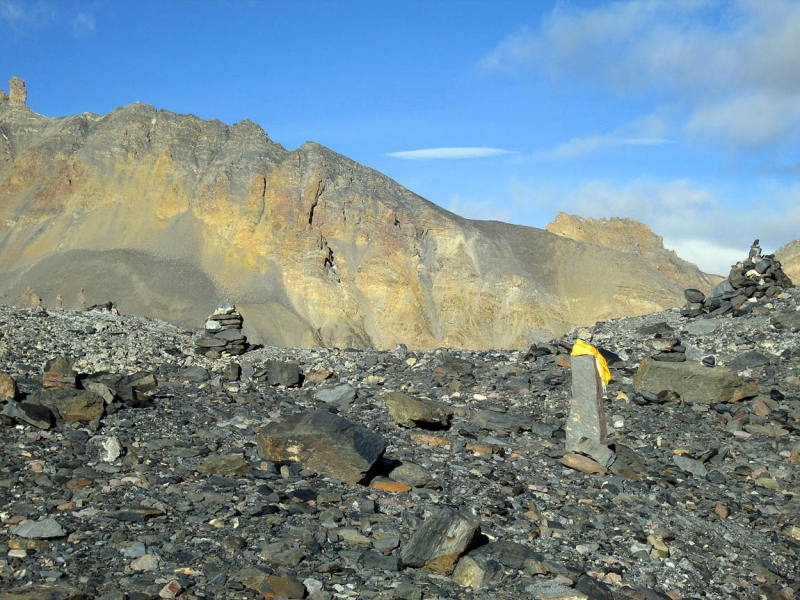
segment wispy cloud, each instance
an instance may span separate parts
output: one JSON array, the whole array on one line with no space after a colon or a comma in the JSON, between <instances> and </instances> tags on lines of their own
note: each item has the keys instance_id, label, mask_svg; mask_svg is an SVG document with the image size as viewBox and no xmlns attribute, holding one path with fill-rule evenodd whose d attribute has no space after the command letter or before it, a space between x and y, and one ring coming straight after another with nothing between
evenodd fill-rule
<instances>
[{"instance_id":1,"label":"wispy cloud","mask_svg":"<svg viewBox=\"0 0 800 600\"><path fill-rule=\"evenodd\" d=\"M727 275L731 264L745 257L753 239L760 238L765 251L772 251L796 238L800 223L800 186L767 188L735 206L728 202L729 190L711 188L685 180L660 181L642 178L626 183L595 179L576 187L528 184L513 180L509 190L518 212L538 211L545 207L553 214L559 210L572 214L595 218L627 217L646 223L658 235L663 237L665 246L676 251L680 257L695 263L704 271ZM751 209L754 204L759 206L758 210Z\"/></svg>"},{"instance_id":2,"label":"wispy cloud","mask_svg":"<svg viewBox=\"0 0 800 600\"><path fill-rule=\"evenodd\" d=\"M448 160L463 159L485 158L516 153L512 151L494 148L476 147L443 147L437 148L423 149L388 153L387 155L396 158L408 160L437 160L444 159Z\"/></svg>"},{"instance_id":3,"label":"wispy cloud","mask_svg":"<svg viewBox=\"0 0 800 600\"><path fill-rule=\"evenodd\" d=\"M96 31L96 23L93 15L81 12L79 12L73 20L72 25L74 35L78 38L85 38L93 35Z\"/></svg>"},{"instance_id":4,"label":"wispy cloud","mask_svg":"<svg viewBox=\"0 0 800 600\"><path fill-rule=\"evenodd\" d=\"M0 0L0 24L4 23L10 27L14 32L21 33L30 29L37 29L48 25L53 21L56 16L56 9L48 3L42 0L30 0L26 1L18 0Z\"/></svg>"},{"instance_id":5,"label":"wispy cloud","mask_svg":"<svg viewBox=\"0 0 800 600\"><path fill-rule=\"evenodd\" d=\"M627 138L619 137L613 135L599 135L576 138L548 150L541 150L534 153L534 158L555 160L564 159L572 159L601 150L605 148L623 146L654 146L675 143L671 140L664 138Z\"/></svg>"},{"instance_id":6,"label":"wispy cloud","mask_svg":"<svg viewBox=\"0 0 800 600\"><path fill-rule=\"evenodd\" d=\"M658 102L680 106L685 116L685 132L698 138L721 141L731 148L761 147L784 140L800 138L800 57L796 43L800 36L800 2L788 0L718 2L714 0L635 0L598 5L595 9L581 10L578 4L558 3L535 30L522 30L501 41L494 50L480 60L477 67L488 72L517 73L532 69L544 72L556 78L580 78L620 93L643 92L656 98Z\"/></svg>"}]
</instances>

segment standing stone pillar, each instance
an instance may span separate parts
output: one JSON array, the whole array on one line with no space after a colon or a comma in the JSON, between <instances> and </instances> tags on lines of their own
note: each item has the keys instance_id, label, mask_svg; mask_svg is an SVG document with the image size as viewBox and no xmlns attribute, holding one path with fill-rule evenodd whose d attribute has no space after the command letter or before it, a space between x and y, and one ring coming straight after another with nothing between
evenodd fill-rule
<instances>
[{"instance_id":1,"label":"standing stone pillar","mask_svg":"<svg viewBox=\"0 0 800 600\"><path fill-rule=\"evenodd\" d=\"M566 452L578 451L589 455L602 464L610 462L614 453L606 447L607 427L603 404L603 384L596 363L596 358L591 355L572 355L571 360L572 382L572 395L569 414L566 425Z\"/></svg>"}]
</instances>

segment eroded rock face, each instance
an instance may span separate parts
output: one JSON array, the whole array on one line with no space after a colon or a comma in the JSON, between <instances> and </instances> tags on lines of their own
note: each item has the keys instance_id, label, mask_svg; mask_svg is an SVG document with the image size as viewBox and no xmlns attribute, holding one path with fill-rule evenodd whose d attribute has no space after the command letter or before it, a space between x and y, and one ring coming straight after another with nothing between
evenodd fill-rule
<instances>
[{"instance_id":1,"label":"eroded rock face","mask_svg":"<svg viewBox=\"0 0 800 600\"><path fill-rule=\"evenodd\" d=\"M677 283L693 281L691 286L707 292L723 278L719 276L703 273L697 266L679 258L675 252L664 248L662 237L653 233L647 225L630 219L613 218L597 220L559 212L554 221L546 225L546 231L578 241L588 242L641 257Z\"/></svg>"},{"instance_id":2,"label":"eroded rock face","mask_svg":"<svg viewBox=\"0 0 800 600\"><path fill-rule=\"evenodd\" d=\"M9 93L8 98L11 105L17 107L25 106L27 97L27 92L24 81L18 77L12 77L9 82Z\"/></svg>"},{"instance_id":3,"label":"eroded rock face","mask_svg":"<svg viewBox=\"0 0 800 600\"><path fill-rule=\"evenodd\" d=\"M800 240L796 240L779 248L775 253L775 257L781 264L783 270L788 277L796 284L800 283Z\"/></svg>"},{"instance_id":4,"label":"eroded rock face","mask_svg":"<svg viewBox=\"0 0 800 600\"><path fill-rule=\"evenodd\" d=\"M24 87L12 82L9 100L0 104L0 198L0 285L9 299L31 289L46 307L76 308L113 298L123 313L136 313L194 327L206 317L205 309L228 297L243 315L248 341L280 346L391 347L400 342L410 347L520 348L584 324L631 314L643 314L682 304L682 289L702 285L691 279L676 283L645 257L575 241L532 228L463 219L428 202L384 176L310 141L291 153L270 139L259 126L247 120L230 126L137 103L101 116L88 113L57 119L9 108L24 99Z\"/></svg>"}]
</instances>

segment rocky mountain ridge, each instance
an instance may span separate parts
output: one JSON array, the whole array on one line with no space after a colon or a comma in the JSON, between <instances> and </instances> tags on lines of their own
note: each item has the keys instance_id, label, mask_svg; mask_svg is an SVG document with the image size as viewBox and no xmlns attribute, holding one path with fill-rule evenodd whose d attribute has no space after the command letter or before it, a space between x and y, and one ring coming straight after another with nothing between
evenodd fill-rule
<instances>
[{"instance_id":1,"label":"rocky mountain ridge","mask_svg":"<svg viewBox=\"0 0 800 600\"><path fill-rule=\"evenodd\" d=\"M139 104L121 107L106 115L84 114L54 119L35 114L25 104L24 83L12 79L9 96L0 99L0 284L7 301L25 303L41 299L44 306L73 308L114 300L122 312L161 318L187 326L198 326L220 299L231 299L241 311L250 341L284 346L393 347L397 342L413 347L519 348L582 324L627 314L643 314L681 304L684 287L710 287L695 279L679 284L645 258L560 237L541 230L487 221L469 221L436 206L378 173L310 141L291 153L270 139L258 125L245 121L230 126ZM613 268L614 278L601 276Z\"/></svg>"}]
</instances>

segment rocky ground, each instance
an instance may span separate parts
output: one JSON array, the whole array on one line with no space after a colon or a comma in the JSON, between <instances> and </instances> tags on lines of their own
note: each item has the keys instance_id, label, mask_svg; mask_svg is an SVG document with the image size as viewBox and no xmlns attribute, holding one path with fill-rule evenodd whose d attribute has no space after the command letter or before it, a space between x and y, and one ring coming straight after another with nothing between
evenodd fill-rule
<instances>
[{"instance_id":1,"label":"rocky ground","mask_svg":"<svg viewBox=\"0 0 800 600\"><path fill-rule=\"evenodd\" d=\"M235 358L213 360L195 354L193 333L164 322L97 312L0 308L0 369L15 379L0 382L5 401L0 424L0 598L101 598L111 600L158 598L538 598L794 598L800 586L800 344L797 337L800 291L795 288L775 299L762 298L748 315L686 318L677 310L601 323L529 351L437 351L257 348ZM362 425L355 437L382 437L386 450L365 479L357 484L288 460L265 460L256 430L314 410ZM605 404L611 447L620 459L601 475L564 465L564 428L571 394L569 350L577 337L617 354ZM757 387L758 396L736 402L688 402L676 395L633 390L638 365L662 346L654 334L680 342L667 353L683 353L686 364L716 364L708 370L730 368ZM43 385L44 364L55 357L73 357L79 386L106 398L98 406L86 400L66 405L78 392ZM467 546L436 560L433 545L450 541L467 529ZM399 406L431 409L436 419L415 419ZM50 383L70 386L68 375L51 377Z\"/></svg>"}]
</instances>

